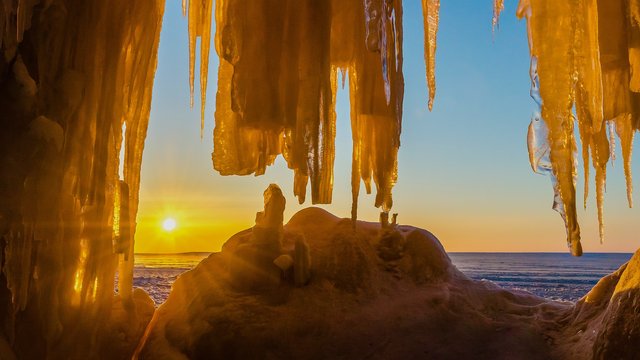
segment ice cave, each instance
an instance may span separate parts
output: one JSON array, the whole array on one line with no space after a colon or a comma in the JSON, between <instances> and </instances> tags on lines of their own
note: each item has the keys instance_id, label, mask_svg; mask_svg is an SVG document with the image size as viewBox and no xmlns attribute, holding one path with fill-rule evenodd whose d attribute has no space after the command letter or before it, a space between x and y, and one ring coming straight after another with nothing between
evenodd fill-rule
<instances>
[{"instance_id":1,"label":"ice cave","mask_svg":"<svg viewBox=\"0 0 640 360\"><path fill-rule=\"evenodd\" d=\"M455 267L437 238L427 230L397 223L392 211L403 115L403 0L182 0L182 11L188 20L191 97L198 70L203 124L211 41L219 58L212 168L223 175L261 175L281 154L295 177L292 190L300 203L330 204L334 179L336 120L335 100L340 78L348 78L352 136L352 218L344 220L313 206L284 220L285 201L278 185L268 186L254 226L231 237L222 249L177 279L167 301L157 309L148 294L132 285L141 164L149 118L165 1L4 0L0 5L0 275L0 359L520 359L640 359L640 251L575 304L557 302L472 280ZM551 176L555 209L565 223L569 251L577 257L582 254L576 208L577 148L574 128L577 124L585 184L594 172L600 234L604 239L603 205L607 170L613 142L619 141L630 207L632 203L631 157L634 134L640 127L640 0L519 0L517 16L527 23L532 103L537 107L528 130L528 149L532 170ZM435 69L440 0L422 0L428 110L437 105ZM369 194L375 186L375 206L381 210L379 223L358 221L358 198L361 182ZM499 25L504 0L494 0L493 27Z\"/></svg>"}]
</instances>

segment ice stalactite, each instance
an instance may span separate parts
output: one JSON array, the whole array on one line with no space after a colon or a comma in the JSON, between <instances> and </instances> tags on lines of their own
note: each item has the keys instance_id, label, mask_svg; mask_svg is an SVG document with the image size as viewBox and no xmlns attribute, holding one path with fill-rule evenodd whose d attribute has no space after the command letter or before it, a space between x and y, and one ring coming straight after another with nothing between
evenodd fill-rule
<instances>
[{"instance_id":1,"label":"ice stalactite","mask_svg":"<svg viewBox=\"0 0 640 360\"><path fill-rule=\"evenodd\" d=\"M437 34L439 23L439 16L440 0L422 0L422 4L424 25L424 49L426 68L426 75L429 92L429 100L428 105L430 111L432 109L436 91L435 72L435 63L436 41Z\"/></svg>"},{"instance_id":2,"label":"ice stalactite","mask_svg":"<svg viewBox=\"0 0 640 360\"><path fill-rule=\"evenodd\" d=\"M541 116L549 132L548 139L552 172L557 181L554 190L561 201L559 207L567 228L568 242L573 254L580 255L580 235L575 208L575 181L576 173L573 128L576 117L582 146L582 160L585 176L584 207L586 204L589 190L590 160L596 172L595 176L600 238L604 240L603 201L607 164L614 156L616 134L620 138L629 205L632 206L632 180L630 163L634 133L638 128L639 109L637 92L639 80L634 79L640 69L640 58L636 58L638 31L638 5L632 2L596 0L583 0L568 2L557 2L549 0L520 0L518 16L527 18L532 65L539 81L539 99L535 100L541 107Z\"/></svg>"},{"instance_id":3,"label":"ice stalactite","mask_svg":"<svg viewBox=\"0 0 640 360\"><path fill-rule=\"evenodd\" d=\"M575 141L573 137L573 118L571 113L572 93L572 58L559 51L555 51L554 47L569 46L573 41L573 33L559 28L553 24L571 22L570 6L564 3L554 4L542 1L539 8L533 6L529 9L521 8L519 14L526 14L530 40L530 49L532 57L532 94L539 92L539 102L542 118L548 131L549 158L551 163L555 196L554 207L561 215L566 225L568 244L573 255L581 255L580 234L575 207L575 178L574 153Z\"/></svg>"},{"instance_id":4,"label":"ice stalactite","mask_svg":"<svg viewBox=\"0 0 640 360\"><path fill-rule=\"evenodd\" d=\"M192 108L194 104L195 62L197 42L200 38L200 67L199 75L200 89L201 137L203 137L205 117L206 98L211 35L213 0L209 0L197 1L198 5L193 5L191 1L183 0L182 5L183 15L188 14L189 59L190 104Z\"/></svg>"},{"instance_id":5,"label":"ice stalactite","mask_svg":"<svg viewBox=\"0 0 640 360\"><path fill-rule=\"evenodd\" d=\"M620 145L622 149L623 165L627 191L627 199L629 207L633 207L633 200L632 195L633 189L631 167L631 158L633 146L633 143L635 132L633 128L633 120L630 114L626 114L617 117L615 120L616 126L615 125L616 132L620 140Z\"/></svg>"},{"instance_id":6,"label":"ice stalactite","mask_svg":"<svg viewBox=\"0 0 640 360\"><path fill-rule=\"evenodd\" d=\"M3 170L0 180L0 218L7 224L0 229L3 268L0 278L10 293L6 296L0 292L2 310L0 338L7 339L18 358L86 358L100 346L101 327L108 321L111 314L115 271L120 262L121 299L131 303L134 222L137 210L140 166L149 113L164 2L160 0L145 2L116 1L104 2L22 0L4 3L0 8L1 57L0 62L0 166ZM118 177L120 147L125 146L124 179ZM126 133L123 140L122 129L125 123Z\"/></svg>"},{"instance_id":7,"label":"ice stalactite","mask_svg":"<svg viewBox=\"0 0 640 360\"><path fill-rule=\"evenodd\" d=\"M500 15L501 13L504 9L504 0L494 0L493 9L492 28L493 32L498 27Z\"/></svg>"},{"instance_id":8,"label":"ice stalactite","mask_svg":"<svg viewBox=\"0 0 640 360\"><path fill-rule=\"evenodd\" d=\"M303 203L310 183L312 203L329 203L332 197L335 127L335 98L337 90L337 72L348 73L350 83L352 128L354 141L353 168L354 218L357 211L357 198L361 179L369 191L372 177L377 186L376 205L388 211L392 206L391 191L397 176L397 151L399 144L403 92L402 63L402 12L400 1L286 1L278 8L267 2L249 5L241 1L233 0L216 2L216 49L220 57L215 119L213 162L214 168L224 175L262 174L280 153L294 172L294 193Z\"/></svg>"}]
</instances>

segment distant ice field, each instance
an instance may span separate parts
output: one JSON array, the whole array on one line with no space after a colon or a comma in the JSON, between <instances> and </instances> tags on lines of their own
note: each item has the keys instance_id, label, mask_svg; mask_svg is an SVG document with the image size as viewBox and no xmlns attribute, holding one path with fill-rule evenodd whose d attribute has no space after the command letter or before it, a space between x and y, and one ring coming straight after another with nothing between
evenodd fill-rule
<instances>
[{"instance_id":1,"label":"distant ice field","mask_svg":"<svg viewBox=\"0 0 640 360\"><path fill-rule=\"evenodd\" d=\"M576 301L586 294L601 278L613 272L630 259L632 254L620 253L588 253L577 259L566 253L448 253L457 268L473 279L491 281L507 289L514 289L527 291L539 296L555 300ZM181 254L135 254L134 286L140 287L149 293L157 305L163 303L168 296L174 281L180 274L194 267L210 253L183 253Z\"/></svg>"},{"instance_id":2,"label":"distant ice field","mask_svg":"<svg viewBox=\"0 0 640 360\"><path fill-rule=\"evenodd\" d=\"M576 301L586 294L601 278L615 271L632 257L631 253L587 253L580 257L574 257L567 253L448 253L451 259L458 269L473 279L491 281L507 289L525 290L539 296L555 300Z\"/></svg>"}]
</instances>

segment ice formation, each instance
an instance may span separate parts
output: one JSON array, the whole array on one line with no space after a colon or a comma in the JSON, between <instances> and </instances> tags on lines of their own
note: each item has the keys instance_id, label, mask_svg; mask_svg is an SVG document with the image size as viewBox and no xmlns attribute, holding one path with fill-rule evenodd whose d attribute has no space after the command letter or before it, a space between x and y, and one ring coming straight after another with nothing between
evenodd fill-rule
<instances>
[{"instance_id":1,"label":"ice formation","mask_svg":"<svg viewBox=\"0 0 640 360\"><path fill-rule=\"evenodd\" d=\"M103 345L104 333L120 308L126 310L133 340L140 335L134 334L148 307L147 297L132 292L133 240L138 200L140 166L149 115L164 1L53 1L21 0L3 2L0 6L0 169L0 222L2 275L0 279L0 339L10 344L16 357L22 359L87 358ZM117 267L120 281L119 301L114 301L114 275ZM123 179L119 174L121 146L125 154ZM0 350L0 359L10 356Z\"/></svg>"},{"instance_id":2,"label":"ice formation","mask_svg":"<svg viewBox=\"0 0 640 360\"><path fill-rule=\"evenodd\" d=\"M276 10L266 3L248 5L240 0L227 0L216 3L216 49L220 57L215 120L213 165L222 174L262 174L280 153L294 171L294 193L302 204L309 182L313 204L331 202L336 117L334 110L337 70L349 76L353 146L352 175L353 219L357 218L357 204L361 180L369 193L372 177L377 187L376 205L387 213L392 205L391 190L397 179L397 155L401 125L403 92L402 59L402 6L400 1L336 1L319 4L309 1L287 1ZM630 206L632 202L631 153L634 133L638 127L637 106L640 87L640 58L635 43L640 35L638 7L634 2L585 0L557 4L551 0L521 0L517 16L527 18L532 65L532 94L540 108L537 117L548 134L538 139L540 147L547 148L554 192L554 208L562 215L567 231L567 242L574 256L582 254L575 195L576 160L573 128L576 117L580 135L585 179L584 205L588 195L589 159L595 168L597 206L601 241L604 237L603 196L606 172L615 132L620 139ZM435 55L440 5L438 0L423 0L424 50L430 110L435 96ZM208 29L211 19L194 15L190 20L190 28ZM504 0L493 0L493 25L495 29L504 6ZM201 82L207 72L205 64L201 72ZM199 32L204 41L208 34Z\"/></svg>"},{"instance_id":3,"label":"ice formation","mask_svg":"<svg viewBox=\"0 0 640 360\"><path fill-rule=\"evenodd\" d=\"M4 0L0 6L0 190L0 240L2 272L0 279L0 358L83 358L109 347L108 340L128 341L115 356L128 354L154 311L148 295L132 289L133 252L142 154L147 128L164 1ZM196 54L199 43L201 114L204 121L212 21L215 15L215 47L220 59L215 117L213 165L222 175L262 174L280 153L294 172L294 193L302 203L309 183L312 203L328 203L332 196L335 126L335 99L339 70L349 82L353 144L352 163L353 221L357 216L357 202L362 180L370 193L372 179L377 189L376 204L387 218L392 205L392 190L397 178L397 154L400 143L403 95L402 0L294 0L270 1L214 0L183 1L183 11L189 22L190 91L194 93ZM556 208L564 218L572 254L581 254L575 190L576 159L573 126L576 117L582 146L582 160L588 182L589 160L595 170L595 189L602 236L603 232L603 193L614 135L619 136L630 205L632 200L630 160L634 133L640 126L639 109L640 75L640 5L635 1L585 0L521 0L518 15L527 18L531 54L532 95L540 108L530 127L529 142L533 169L552 174ZM430 109L435 95L435 58L439 0L423 0L426 72ZM298 237L290 254L274 253L268 264L271 270L294 269L294 284L303 285L310 279L310 244ZM381 252L390 259L399 256L399 246L408 246L392 230ZM253 229L268 237L274 234L268 215ZM502 0L494 0L494 27L504 4ZM113 296L114 276L118 272L119 295ZM419 242L412 242L418 252L423 250ZM422 268L430 265L416 257ZM266 230L259 224L267 220Z\"/></svg>"},{"instance_id":4,"label":"ice formation","mask_svg":"<svg viewBox=\"0 0 640 360\"><path fill-rule=\"evenodd\" d=\"M496 28L497 26L498 28L499 18L501 13L504 9L504 0L494 0L493 16L492 21L492 28L494 32Z\"/></svg>"},{"instance_id":5,"label":"ice formation","mask_svg":"<svg viewBox=\"0 0 640 360\"><path fill-rule=\"evenodd\" d=\"M294 192L300 203L305 201L307 186L310 182L312 203L330 203L332 195L335 127L336 115L334 111L338 70L349 79L353 149L352 171L353 219L357 217L357 203L361 180L369 194L372 178L377 187L376 206L388 213L392 205L391 190L397 179L397 153L400 141L404 81L402 73L402 1L373 0L367 1L284 1L277 7L268 2L250 3L239 0L225 0L216 2L216 27L215 44L220 60L215 118L213 165L223 175L262 174L280 153L294 172ZM425 55L429 88L429 108L435 94L434 64L439 4L438 0L424 0L423 4L425 23ZM210 19L189 17L190 28L207 26L193 24ZM188 3L190 13L199 3ZM206 76L206 67L200 77Z\"/></svg>"},{"instance_id":6,"label":"ice formation","mask_svg":"<svg viewBox=\"0 0 640 360\"><path fill-rule=\"evenodd\" d=\"M637 54L637 39L640 34L638 7L633 1L584 0L569 2L561 2L550 0L520 0L517 16L527 18L530 51L531 55L532 95L540 109L534 116L529 133L529 150L535 172L539 170L538 154L548 152L549 164L554 190L554 207L561 215L566 224L568 245L574 255L581 255L580 234L576 210L576 166L574 123L578 125L581 143L585 180L584 205L588 196L589 166L590 159L596 172L596 194L601 242L604 238L603 201L607 164L613 153L614 131L618 136L621 143L629 206L632 206L631 153L634 133L640 126L638 74L640 70L640 58ZM541 138L532 135L534 127L544 127L548 135Z\"/></svg>"}]
</instances>

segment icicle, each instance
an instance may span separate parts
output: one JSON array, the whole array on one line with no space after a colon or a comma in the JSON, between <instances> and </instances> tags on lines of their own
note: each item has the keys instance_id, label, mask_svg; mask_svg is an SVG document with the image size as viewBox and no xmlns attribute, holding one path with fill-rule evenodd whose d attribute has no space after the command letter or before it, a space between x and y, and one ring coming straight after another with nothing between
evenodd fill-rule
<instances>
[{"instance_id":1,"label":"icicle","mask_svg":"<svg viewBox=\"0 0 640 360\"><path fill-rule=\"evenodd\" d=\"M424 39L426 71L427 82L429 90L429 99L428 106L429 110L432 110L436 90L435 75L435 63L436 41L438 28L440 1L438 0L422 0L422 4L424 23Z\"/></svg>"},{"instance_id":2,"label":"icicle","mask_svg":"<svg viewBox=\"0 0 640 360\"><path fill-rule=\"evenodd\" d=\"M597 4L596 0L581 0L576 3L574 21L575 19L574 45L572 49L574 58L575 98L575 106L581 142L584 177L584 184L583 207L586 209L589 192L589 181L590 173L589 160L590 156L589 150L594 132L598 132L602 126L603 120L603 111L602 76L599 50Z\"/></svg>"},{"instance_id":3,"label":"icicle","mask_svg":"<svg viewBox=\"0 0 640 360\"><path fill-rule=\"evenodd\" d=\"M17 26L16 35L16 39L18 43L22 42L24 32L31 27L31 21L33 9L41 0L18 0L17 5L16 28Z\"/></svg>"},{"instance_id":4,"label":"icicle","mask_svg":"<svg viewBox=\"0 0 640 360\"><path fill-rule=\"evenodd\" d=\"M608 121L607 124L608 132L609 136L610 156L612 166L615 166L616 154L615 150L616 146L615 136L616 130L616 126L614 121Z\"/></svg>"},{"instance_id":5,"label":"icicle","mask_svg":"<svg viewBox=\"0 0 640 360\"><path fill-rule=\"evenodd\" d=\"M494 0L493 10L492 27L492 31L496 32L495 31L496 27L498 27L499 19L501 13L504 9L504 0Z\"/></svg>"},{"instance_id":6,"label":"icicle","mask_svg":"<svg viewBox=\"0 0 640 360\"><path fill-rule=\"evenodd\" d=\"M125 260L128 260L128 251L131 246L131 229L129 203L130 195L128 186L124 181L120 181L118 186L115 188L117 189L114 206L114 229L116 232L116 245L113 252L124 255ZM124 286L120 286L122 292ZM122 284L127 281L124 281L119 283Z\"/></svg>"},{"instance_id":7,"label":"icicle","mask_svg":"<svg viewBox=\"0 0 640 360\"><path fill-rule=\"evenodd\" d=\"M627 197L629 208L633 207L633 202L632 195L633 189L631 167L631 159L634 135L634 131L632 123L632 119L630 114L626 115L622 115L615 119L615 129L620 140L620 145L622 150L623 164L625 176L627 193Z\"/></svg>"},{"instance_id":8,"label":"icicle","mask_svg":"<svg viewBox=\"0 0 640 360\"><path fill-rule=\"evenodd\" d=\"M630 77L630 82L629 86L631 91L636 92L640 92L640 47L637 45L640 44L640 3L636 1L628 1L629 11L629 21L627 30L628 34L628 41L629 45L628 49L629 55Z\"/></svg>"},{"instance_id":9,"label":"icicle","mask_svg":"<svg viewBox=\"0 0 640 360\"><path fill-rule=\"evenodd\" d=\"M604 120L603 99L603 84L600 57L598 30L597 0L580 0L575 3L573 11L574 39L571 49L574 62L573 75L575 82L575 106L580 128L587 133L598 132Z\"/></svg>"},{"instance_id":10,"label":"icicle","mask_svg":"<svg viewBox=\"0 0 640 360\"><path fill-rule=\"evenodd\" d=\"M188 13L189 45L189 73L190 95L190 106L193 107L194 103L195 62L197 41L198 37L200 40L200 73L199 71L200 83L201 111L201 137L203 136L204 128L204 121L206 102L206 96L208 75L209 55L211 39L212 5L212 0L206 0L195 2L183 0L183 14Z\"/></svg>"},{"instance_id":11,"label":"icicle","mask_svg":"<svg viewBox=\"0 0 640 360\"><path fill-rule=\"evenodd\" d=\"M119 275L122 283L131 285L133 262L133 239L119 245L117 240L135 232L135 223L126 220L126 203L134 220L137 212L140 166L150 107L164 1L59 2L31 0L5 1L0 12L3 62L14 66L5 70L6 81L19 84L19 104L3 107L3 116L24 122L24 135L18 131L14 144L2 144L2 156L14 157L12 148L23 149L27 140L29 148L38 150L35 157L15 157L28 163L29 171L10 169L17 178L7 182L3 174L3 199L8 191L27 195L7 203L15 217L11 222L3 268L13 299L1 309L4 314L30 319L34 331L16 331L12 344L18 348L31 345L34 336L40 340L42 346L17 353L28 353L37 358L87 358L97 343L96 336L109 313L113 296L115 272L118 260L114 250L128 252L128 259ZM123 180L129 185L129 196L119 188L119 158L124 122L127 130ZM12 319L2 319L6 332L13 333Z\"/></svg>"},{"instance_id":12,"label":"icicle","mask_svg":"<svg viewBox=\"0 0 640 360\"><path fill-rule=\"evenodd\" d=\"M306 184L310 184L312 203L329 203L332 195L335 130L335 98L337 90L337 71L341 70L343 85L348 72L350 83L354 145L353 184L358 184L361 178L370 192L372 178L377 186L376 205L388 210L392 205L391 190L397 178L397 149L399 142L404 82L402 75L402 9L400 1L345 2L285 1L280 9L260 3L249 7L245 1L231 0L216 3L216 49L221 58L216 102L213 161L214 168L224 175L260 173L281 153L294 173L293 193L301 204L306 200ZM357 190L354 185L354 219L357 213Z\"/></svg>"},{"instance_id":13,"label":"icicle","mask_svg":"<svg viewBox=\"0 0 640 360\"><path fill-rule=\"evenodd\" d=\"M632 111L629 87L630 79L629 56L629 42L627 27L628 20L626 7L624 1L597 1L598 15L598 29L600 58L602 73L604 119L610 121L621 115L627 114Z\"/></svg>"},{"instance_id":14,"label":"icicle","mask_svg":"<svg viewBox=\"0 0 640 360\"><path fill-rule=\"evenodd\" d=\"M590 122L591 120L582 107L576 106L579 127L579 131L582 153L584 177L583 207L586 211L589 192L589 188L590 168L589 164L590 156L589 149L592 139L592 130ZM580 97L580 92L578 91L578 97Z\"/></svg>"},{"instance_id":15,"label":"icicle","mask_svg":"<svg viewBox=\"0 0 640 360\"><path fill-rule=\"evenodd\" d=\"M604 195L606 183L606 167L610 157L610 149L606 133L606 129L603 125L598 133L594 133L591 143L591 149L593 166L596 171L595 181L596 183L596 198L598 217L599 229L600 243L604 243Z\"/></svg>"},{"instance_id":16,"label":"icicle","mask_svg":"<svg viewBox=\"0 0 640 360\"><path fill-rule=\"evenodd\" d=\"M571 7L568 3L544 0L532 3L521 2L518 11L518 17L526 16L530 38L532 86L531 94L535 101L541 100L541 115L548 130L549 156L553 172L552 181L555 195L554 206L564 220L567 232L567 243L573 255L580 256L582 252L580 241L580 233L575 206L575 168L574 161L575 141L573 137L573 118L570 111L573 99L573 78L573 57L566 54L571 54L570 47L574 41L572 28L558 30L557 24L567 24L573 27Z\"/></svg>"}]
</instances>

